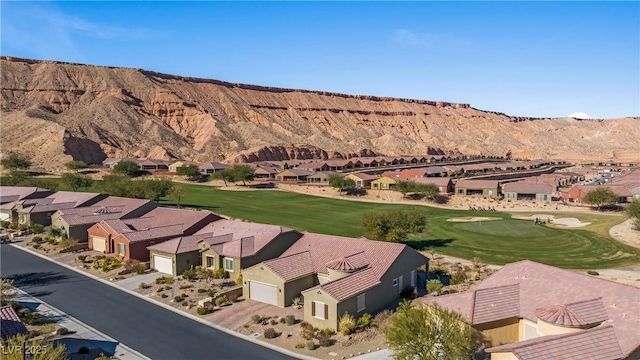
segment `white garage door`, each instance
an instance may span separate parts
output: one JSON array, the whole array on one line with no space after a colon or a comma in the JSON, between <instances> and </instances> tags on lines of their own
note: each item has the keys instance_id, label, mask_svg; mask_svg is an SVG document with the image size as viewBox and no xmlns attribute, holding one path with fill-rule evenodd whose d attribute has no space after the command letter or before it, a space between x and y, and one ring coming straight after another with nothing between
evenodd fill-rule
<instances>
[{"instance_id":1,"label":"white garage door","mask_svg":"<svg viewBox=\"0 0 640 360\"><path fill-rule=\"evenodd\" d=\"M274 305L277 305L277 288L274 286L250 281L250 299Z\"/></svg>"},{"instance_id":2,"label":"white garage door","mask_svg":"<svg viewBox=\"0 0 640 360\"><path fill-rule=\"evenodd\" d=\"M101 252L106 252L106 239L101 237L93 236L92 237L92 246L93 250Z\"/></svg>"},{"instance_id":3,"label":"white garage door","mask_svg":"<svg viewBox=\"0 0 640 360\"><path fill-rule=\"evenodd\" d=\"M154 267L157 271L168 274L173 275L173 263L171 258L164 257L162 256L154 255Z\"/></svg>"}]
</instances>

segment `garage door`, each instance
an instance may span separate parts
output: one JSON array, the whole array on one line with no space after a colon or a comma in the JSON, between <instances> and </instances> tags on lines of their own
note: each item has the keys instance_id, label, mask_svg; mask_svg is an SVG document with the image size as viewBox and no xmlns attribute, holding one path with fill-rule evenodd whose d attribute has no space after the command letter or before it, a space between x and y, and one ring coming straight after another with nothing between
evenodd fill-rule
<instances>
[{"instance_id":1,"label":"garage door","mask_svg":"<svg viewBox=\"0 0 640 360\"><path fill-rule=\"evenodd\" d=\"M173 262L171 258L155 255L154 256L154 267L157 271L168 274L173 275Z\"/></svg>"},{"instance_id":2,"label":"garage door","mask_svg":"<svg viewBox=\"0 0 640 360\"><path fill-rule=\"evenodd\" d=\"M92 246L93 250L101 252L106 252L106 239L101 237L93 236L92 237Z\"/></svg>"},{"instance_id":3,"label":"garage door","mask_svg":"<svg viewBox=\"0 0 640 360\"><path fill-rule=\"evenodd\" d=\"M250 299L274 305L277 305L277 288L274 286L250 281Z\"/></svg>"}]
</instances>

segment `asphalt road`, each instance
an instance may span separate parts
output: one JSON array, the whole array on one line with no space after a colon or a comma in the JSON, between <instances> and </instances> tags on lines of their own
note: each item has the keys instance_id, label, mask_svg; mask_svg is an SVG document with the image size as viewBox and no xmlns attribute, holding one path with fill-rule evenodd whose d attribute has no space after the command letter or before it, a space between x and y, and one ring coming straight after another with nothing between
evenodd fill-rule
<instances>
[{"instance_id":1,"label":"asphalt road","mask_svg":"<svg viewBox=\"0 0 640 360\"><path fill-rule=\"evenodd\" d=\"M182 360L217 359L239 359L243 360L264 359L292 359L286 355L227 334L182 316L48 261L7 245L0 245L0 274L2 278L13 278L15 286L94 328L153 359Z\"/></svg>"}]
</instances>

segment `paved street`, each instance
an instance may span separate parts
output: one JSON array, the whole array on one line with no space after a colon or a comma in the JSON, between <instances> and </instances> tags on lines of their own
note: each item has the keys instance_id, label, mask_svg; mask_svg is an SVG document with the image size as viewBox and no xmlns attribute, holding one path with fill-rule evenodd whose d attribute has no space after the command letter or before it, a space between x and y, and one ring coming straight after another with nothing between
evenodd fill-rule
<instances>
[{"instance_id":1,"label":"paved street","mask_svg":"<svg viewBox=\"0 0 640 360\"><path fill-rule=\"evenodd\" d=\"M56 264L7 245L1 245L0 250L1 261L0 274L3 278L15 278L15 286L57 308L69 315L153 359L181 360L215 359L288 359L286 355L230 335L197 322L65 268Z\"/></svg>"}]
</instances>

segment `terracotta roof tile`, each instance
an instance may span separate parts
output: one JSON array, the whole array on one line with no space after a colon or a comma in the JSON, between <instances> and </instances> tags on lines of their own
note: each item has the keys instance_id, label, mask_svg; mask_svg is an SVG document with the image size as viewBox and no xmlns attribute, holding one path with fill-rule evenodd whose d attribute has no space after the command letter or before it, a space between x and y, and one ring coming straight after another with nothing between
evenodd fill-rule
<instances>
[{"instance_id":1,"label":"terracotta roof tile","mask_svg":"<svg viewBox=\"0 0 640 360\"><path fill-rule=\"evenodd\" d=\"M529 194L550 194L554 192L554 187L548 184L542 183L538 183L522 181L521 182L517 182L505 184L503 188L503 192L511 192Z\"/></svg>"},{"instance_id":2,"label":"terracotta roof tile","mask_svg":"<svg viewBox=\"0 0 640 360\"><path fill-rule=\"evenodd\" d=\"M520 316L520 288L519 284L513 284L504 286L478 290L474 292L475 297L472 318L473 324L479 324L514 317Z\"/></svg>"},{"instance_id":3,"label":"terracotta roof tile","mask_svg":"<svg viewBox=\"0 0 640 360\"><path fill-rule=\"evenodd\" d=\"M313 273L313 264L309 250L304 252L277 258L265 262L255 266L259 266L263 265L271 270L272 272L285 281L289 281Z\"/></svg>"},{"instance_id":4,"label":"terracotta roof tile","mask_svg":"<svg viewBox=\"0 0 640 360\"><path fill-rule=\"evenodd\" d=\"M367 268L356 272L344 277L303 291L303 294L312 291L325 291L330 296L337 301L342 301L380 284L380 278L376 274L375 270L371 268Z\"/></svg>"},{"instance_id":5,"label":"terracotta roof tile","mask_svg":"<svg viewBox=\"0 0 640 360\"><path fill-rule=\"evenodd\" d=\"M570 334L545 336L533 339L491 348L485 350L491 353L502 352L511 352L515 354L519 360L534 360L543 359L566 360L604 360L621 359L625 357L619 346L616 334L612 326L604 326Z\"/></svg>"},{"instance_id":6,"label":"terracotta roof tile","mask_svg":"<svg viewBox=\"0 0 640 360\"><path fill-rule=\"evenodd\" d=\"M149 200L125 198L121 197L109 197L91 206L76 208L59 210L62 218L70 225L94 224L104 220L117 219L125 217L134 210L151 203Z\"/></svg>"},{"instance_id":7,"label":"terracotta roof tile","mask_svg":"<svg viewBox=\"0 0 640 360\"><path fill-rule=\"evenodd\" d=\"M11 306L7 305L0 308L0 335L3 340L10 338L19 334L27 334L28 330L17 314Z\"/></svg>"},{"instance_id":8,"label":"terracotta roof tile","mask_svg":"<svg viewBox=\"0 0 640 360\"><path fill-rule=\"evenodd\" d=\"M499 180L477 180L461 179L455 183L456 188L477 189L494 189L498 188Z\"/></svg>"}]
</instances>

